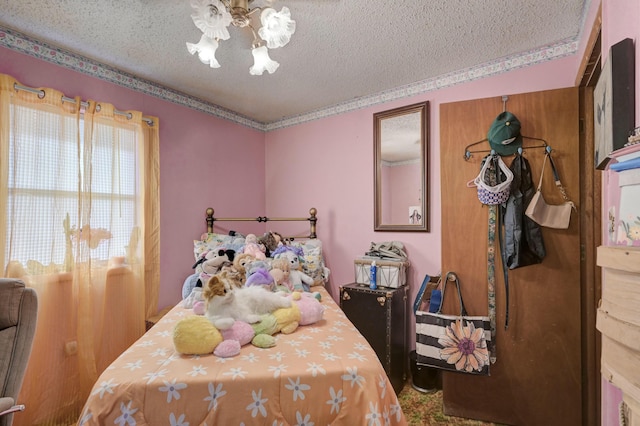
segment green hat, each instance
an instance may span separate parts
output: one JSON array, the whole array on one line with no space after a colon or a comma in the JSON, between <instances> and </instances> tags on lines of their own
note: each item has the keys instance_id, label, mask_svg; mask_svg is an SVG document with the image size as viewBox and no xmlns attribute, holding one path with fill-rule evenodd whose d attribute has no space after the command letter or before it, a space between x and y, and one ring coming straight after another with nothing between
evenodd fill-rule
<instances>
[{"instance_id":1,"label":"green hat","mask_svg":"<svg viewBox=\"0 0 640 426\"><path fill-rule=\"evenodd\" d=\"M506 110L498 115L491 125L488 133L487 138L492 149L499 155L510 155L515 153L522 145L522 137L520 133L521 124L515 115Z\"/></svg>"}]
</instances>

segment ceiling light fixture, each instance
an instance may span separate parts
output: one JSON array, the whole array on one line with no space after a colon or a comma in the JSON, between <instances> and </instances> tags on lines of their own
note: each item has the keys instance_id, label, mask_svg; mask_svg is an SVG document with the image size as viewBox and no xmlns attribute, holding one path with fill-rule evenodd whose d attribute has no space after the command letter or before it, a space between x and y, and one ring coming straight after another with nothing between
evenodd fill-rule
<instances>
[{"instance_id":1,"label":"ceiling light fixture","mask_svg":"<svg viewBox=\"0 0 640 426\"><path fill-rule=\"evenodd\" d=\"M291 19L289 9L285 7L279 12L269 7L255 7L250 9L249 4L255 0L191 0L191 5L195 12L191 16L195 26L203 32L200 40L197 44L186 42L187 48L192 55L198 53L199 60L213 68L217 68L221 66L214 56L220 41L230 39L228 28L230 24L240 28L249 28L253 34L252 51L254 59L254 64L250 69L250 75L262 75L265 70L272 74L279 67L279 63L270 59L268 50L284 46L290 41L291 36L295 31L296 23ZM252 17L256 12L260 12L260 19L262 27L256 32L252 24Z\"/></svg>"}]
</instances>

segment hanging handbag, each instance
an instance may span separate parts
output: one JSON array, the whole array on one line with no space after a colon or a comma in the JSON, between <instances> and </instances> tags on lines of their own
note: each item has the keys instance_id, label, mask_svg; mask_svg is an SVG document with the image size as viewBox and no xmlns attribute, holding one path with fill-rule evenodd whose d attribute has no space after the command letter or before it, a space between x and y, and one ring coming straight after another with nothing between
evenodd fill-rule
<instances>
[{"instance_id":1,"label":"hanging handbag","mask_svg":"<svg viewBox=\"0 0 640 426\"><path fill-rule=\"evenodd\" d=\"M468 182L467 187L477 186L477 195L482 204L489 205L495 205L505 203L509 197L511 183L513 180L513 174L503 161L499 155L490 155L485 158L480 172L476 178L472 181ZM493 165L496 170L496 176L504 175L504 181L498 178L496 184L492 184L489 179L488 169ZM498 169L502 172L498 174Z\"/></svg>"},{"instance_id":2,"label":"hanging handbag","mask_svg":"<svg viewBox=\"0 0 640 426\"><path fill-rule=\"evenodd\" d=\"M449 272L442 280L442 297L437 312L416 311L416 346L417 364L455 372L467 373L477 375L489 375L489 364L490 366L488 343L491 339L490 320L488 316L469 316L465 309L460 290L459 280L455 273ZM460 315L452 315L442 314L442 302L444 298L446 287L449 281L455 282L460 308Z\"/></svg>"},{"instance_id":3,"label":"hanging handbag","mask_svg":"<svg viewBox=\"0 0 640 426\"><path fill-rule=\"evenodd\" d=\"M537 191L532 180L530 164L523 155L517 153L511 163L510 168L514 175L509 199L501 210L503 230L500 246L504 254L505 263L509 270L541 263L546 255L541 226L525 215L525 211Z\"/></svg>"},{"instance_id":4,"label":"hanging handbag","mask_svg":"<svg viewBox=\"0 0 640 426\"><path fill-rule=\"evenodd\" d=\"M539 183L537 190L527 208L525 214L540 226L557 229L567 229L570 223L571 211L576 209L574 203L569 199L563 186L552 158L549 151L547 152L544 159ZM541 191L545 165L547 158L549 159L555 182L565 202L559 205L551 205L546 203Z\"/></svg>"}]
</instances>

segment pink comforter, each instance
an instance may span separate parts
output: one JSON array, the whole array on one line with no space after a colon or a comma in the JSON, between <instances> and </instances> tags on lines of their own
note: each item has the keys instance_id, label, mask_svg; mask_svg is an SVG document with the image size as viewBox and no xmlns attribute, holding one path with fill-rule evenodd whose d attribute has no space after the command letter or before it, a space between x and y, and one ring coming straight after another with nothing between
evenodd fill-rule
<instances>
[{"instance_id":1,"label":"pink comforter","mask_svg":"<svg viewBox=\"0 0 640 426\"><path fill-rule=\"evenodd\" d=\"M290 335L277 334L277 346L262 350L250 344L243 347L240 354L232 358L219 358L213 355L188 356L175 353L172 341L172 332L175 322L194 312L177 305L126 351L99 377L84 408L79 424L86 425L241 425L405 425L406 421L392 387L375 353L365 339L355 328L324 288L314 287L322 293L322 302L326 307L323 320L313 325L302 326Z\"/></svg>"}]
</instances>

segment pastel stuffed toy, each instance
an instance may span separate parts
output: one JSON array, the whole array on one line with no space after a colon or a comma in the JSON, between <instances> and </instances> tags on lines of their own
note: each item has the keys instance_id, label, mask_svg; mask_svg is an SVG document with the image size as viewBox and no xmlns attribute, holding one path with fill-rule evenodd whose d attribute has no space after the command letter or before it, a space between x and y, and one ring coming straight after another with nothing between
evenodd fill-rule
<instances>
[{"instance_id":1,"label":"pastel stuffed toy","mask_svg":"<svg viewBox=\"0 0 640 426\"><path fill-rule=\"evenodd\" d=\"M238 355L241 347L251 342L255 335L255 332L252 326L245 322L236 320L230 329L220 331L224 340L213 350L214 355L224 358L232 357Z\"/></svg>"},{"instance_id":2,"label":"pastel stuffed toy","mask_svg":"<svg viewBox=\"0 0 640 426\"><path fill-rule=\"evenodd\" d=\"M255 286L262 286L271 291L275 291L275 282L272 276L267 269L263 268L257 268L252 274L247 277L245 284L246 287Z\"/></svg>"},{"instance_id":3,"label":"pastel stuffed toy","mask_svg":"<svg viewBox=\"0 0 640 426\"><path fill-rule=\"evenodd\" d=\"M279 258L272 261L272 268L269 272L273 278L275 283L276 291L283 291L288 293L294 290L289 279L290 275L290 266L289 261L285 258Z\"/></svg>"},{"instance_id":4,"label":"pastel stuffed toy","mask_svg":"<svg viewBox=\"0 0 640 426\"><path fill-rule=\"evenodd\" d=\"M204 301L196 301L193 306L193 310L196 315L204 315L206 311L206 305Z\"/></svg>"},{"instance_id":5,"label":"pastel stuffed toy","mask_svg":"<svg viewBox=\"0 0 640 426\"><path fill-rule=\"evenodd\" d=\"M190 316L182 319L177 322L173 332L173 343L177 352L186 355L202 355L213 354L224 359L238 355L242 346L251 343L256 347L265 348L275 346L276 341L272 334L279 332L279 327L274 316L269 314L259 323L252 325L238 320L228 329L220 331L205 316ZM262 334L256 334L254 327Z\"/></svg>"},{"instance_id":6,"label":"pastel stuffed toy","mask_svg":"<svg viewBox=\"0 0 640 426\"><path fill-rule=\"evenodd\" d=\"M189 316L178 321L173 332L173 341L176 351L181 354L190 355L204 355L213 353L214 355L225 358L237 355L240 351L241 347L251 342L255 336L255 332L252 326L245 322L241 321L236 321L229 329L222 331L218 330L205 316Z\"/></svg>"},{"instance_id":7,"label":"pastel stuffed toy","mask_svg":"<svg viewBox=\"0 0 640 426\"><path fill-rule=\"evenodd\" d=\"M182 305L183 307L189 309L194 307L195 303L200 301L204 301L204 299L202 295L202 288L200 287L197 287L193 288L190 294L184 299L183 298Z\"/></svg>"},{"instance_id":8,"label":"pastel stuffed toy","mask_svg":"<svg viewBox=\"0 0 640 426\"><path fill-rule=\"evenodd\" d=\"M246 274L247 277L253 273L258 269L261 268L269 270L271 267L271 260L263 260L255 259L255 257L252 261L248 262L245 264Z\"/></svg>"},{"instance_id":9,"label":"pastel stuffed toy","mask_svg":"<svg viewBox=\"0 0 640 426\"><path fill-rule=\"evenodd\" d=\"M275 232L269 231L259 238L257 243L265 248L265 255L268 257L272 257L273 252L280 246L283 245L282 237L279 233Z\"/></svg>"},{"instance_id":10,"label":"pastel stuffed toy","mask_svg":"<svg viewBox=\"0 0 640 426\"><path fill-rule=\"evenodd\" d=\"M199 274L199 278L196 287L201 287L214 275L226 265L231 265L234 259L235 251L230 249L220 249L216 250L211 250L203 253L193 267Z\"/></svg>"},{"instance_id":11,"label":"pastel stuffed toy","mask_svg":"<svg viewBox=\"0 0 640 426\"><path fill-rule=\"evenodd\" d=\"M284 334L288 334L292 333L301 325L309 325L318 322L322 320L325 308L313 294L294 291L292 294L288 295L293 302L291 308L281 308L276 310L270 314L264 315L262 320L258 323L252 325L257 337L261 335L272 335L280 332Z\"/></svg>"},{"instance_id":12,"label":"pastel stuffed toy","mask_svg":"<svg viewBox=\"0 0 640 426\"><path fill-rule=\"evenodd\" d=\"M300 324L301 318L302 317L301 312L298 306L294 303L290 308L282 308L275 311L271 314L276 318L277 326L276 331L285 334L291 334L297 329Z\"/></svg>"},{"instance_id":13,"label":"pastel stuffed toy","mask_svg":"<svg viewBox=\"0 0 640 426\"><path fill-rule=\"evenodd\" d=\"M294 291L310 291L310 286L314 284L314 280L310 276L303 272L300 263L300 256L293 250L286 250L278 254L276 258L284 258L288 260L290 269L289 274L289 281Z\"/></svg>"},{"instance_id":14,"label":"pastel stuffed toy","mask_svg":"<svg viewBox=\"0 0 640 426\"><path fill-rule=\"evenodd\" d=\"M297 306L301 314L299 325L303 326L313 324L322 320L325 309L325 306L320 303L319 294L313 293L303 293L295 292L291 295L293 304Z\"/></svg>"},{"instance_id":15,"label":"pastel stuffed toy","mask_svg":"<svg viewBox=\"0 0 640 426\"><path fill-rule=\"evenodd\" d=\"M199 280L199 276L198 272L193 274L189 275L185 280L182 287L182 298L183 300L187 298L192 292L195 287L196 289L196 285Z\"/></svg>"},{"instance_id":16,"label":"pastel stuffed toy","mask_svg":"<svg viewBox=\"0 0 640 426\"><path fill-rule=\"evenodd\" d=\"M224 340L219 330L215 328L207 318L203 316L189 316L178 321L173 331L173 341L175 349L178 353L185 354L202 355L212 353L215 348Z\"/></svg>"},{"instance_id":17,"label":"pastel stuffed toy","mask_svg":"<svg viewBox=\"0 0 640 426\"><path fill-rule=\"evenodd\" d=\"M276 338L272 336L280 332L287 334L291 333L297 329L301 315L299 309L293 305L289 308L281 308L276 310L270 314L264 315L260 322L252 325L255 332L255 336L252 340L252 344L257 347L262 348L272 347L276 345Z\"/></svg>"},{"instance_id":18,"label":"pastel stuffed toy","mask_svg":"<svg viewBox=\"0 0 640 426\"><path fill-rule=\"evenodd\" d=\"M256 259L261 260L265 260L266 258L265 252L263 248L258 244L257 238L255 234L248 234L245 239L245 243L243 251L245 253L253 255Z\"/></svg>"},{"instance_id":19,"label":"pastel stuffed toy","mask_svg":"<svg viewBox=\"0 0 640 426\"><path fill-rule=\"evenodd\" d=\"M247 266L257 259L254 256L248 253L240 253L235 256L233 262L233 266L236 271L240 274L243 284L246 280L246 274Z\"/></svg>"},{"instance_id":20,"label":"pastel stuffed toy","mask_svg":"<svg viewBox=\"0 0 640 426\"><path fill-rule=\"evenodd\" d=\"M204 316L189 316L178 321L174 327L173 338L174 346L177 352L185 355L194 354L200 355L211 354L221 357L234 357L240 352L240 348L250 342L256 347L263 348L275 346L276 340L273 335L279 332L285 334L293 333L300 326L313 324L322 320L325 307L310 293L293 292L290 296L293 302L291 307L278 309L270 314L263 315L261 321L252 325L243 321L237 320L228 328L222 331L218 329Z\"/></svg>"}]
</instances>

